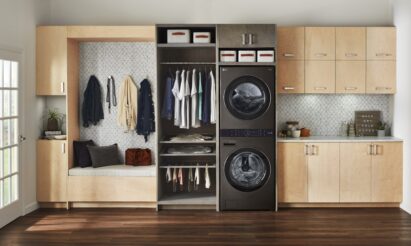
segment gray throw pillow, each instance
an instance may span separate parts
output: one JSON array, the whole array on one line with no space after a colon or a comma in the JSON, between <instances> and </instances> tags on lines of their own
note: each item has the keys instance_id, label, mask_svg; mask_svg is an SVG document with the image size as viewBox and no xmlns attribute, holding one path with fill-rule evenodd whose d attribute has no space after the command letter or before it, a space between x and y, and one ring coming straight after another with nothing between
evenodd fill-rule
<instances>
[{"instance_id":1,"label":"gray throw pillow","mask_svg":"<svg viewBox=\"0 0 411 246\"><path fill-rule=\"evenodd\" d=\"M87 147L89 151L92 163L92 165L94 168L113 165L118 165L122 163L120 163L119 152L117 144L112 144L114 145L104 146L87 146Z\"/></svg>"}]
</instances>

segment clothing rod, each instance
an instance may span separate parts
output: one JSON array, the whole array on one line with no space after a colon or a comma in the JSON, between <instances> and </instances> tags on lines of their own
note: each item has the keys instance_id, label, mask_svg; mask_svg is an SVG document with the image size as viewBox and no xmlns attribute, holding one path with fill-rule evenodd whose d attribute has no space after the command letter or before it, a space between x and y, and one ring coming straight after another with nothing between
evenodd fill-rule
<instances>
[{"instance_id":1,"label":"clothing rod","mask_svg":"<svg viewBox=\"0 0 411 246\"><path fill-rule=\"evenodd\" d=\"M186 166L178 165L180 166L173 165L169 165L171 166L161 166L159 167L164 169L167 168L198 168L196 167L201 168L206 168L206 166ZM208 168L216 168L216 166L214 165L210 165L212 166L208 166Z\"/></svg>"},{"instance_id":2,"label":"clothing rod","mask_svg":"<svg viewBox=\"0 0 411 246\"><path fill-rule=\"evenodd\" d=\"M159 64L166 65L186 65L184 64L189 65L214 65L217 63L213 62L162 62Z\"/></svg>"}]
</instances>

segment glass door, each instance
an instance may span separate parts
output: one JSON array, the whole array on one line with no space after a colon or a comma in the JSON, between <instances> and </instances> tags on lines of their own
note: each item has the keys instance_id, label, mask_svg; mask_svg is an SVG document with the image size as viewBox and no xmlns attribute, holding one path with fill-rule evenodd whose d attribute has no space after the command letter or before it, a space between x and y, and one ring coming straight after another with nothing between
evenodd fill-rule
<instances>
[{"instance_id":1,"label":"glass door","mask_svg":"<svg viewBox=\"0 0 411 246\"><path fill-rule=\"evenodd\" d=\"M20 130L19 123L19 110L20 60L19 54L2 51L0 49L0 228L18 217L22 214L22 209L20 195L20 173L19 156L20 152L19 139Z\"/></svg>"}]
</instances>

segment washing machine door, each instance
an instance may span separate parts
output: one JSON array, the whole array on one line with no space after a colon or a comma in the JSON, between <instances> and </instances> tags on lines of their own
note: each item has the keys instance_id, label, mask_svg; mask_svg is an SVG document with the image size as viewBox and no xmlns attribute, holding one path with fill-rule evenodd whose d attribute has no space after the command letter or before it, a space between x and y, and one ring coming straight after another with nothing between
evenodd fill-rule
<instances>
[{"instance_id":1,"label":"washing machine door","mask_svg":"<svg viewBox=\"0 0 411 246\"><path fill-rule=\"evenodd\" d=\"M252 120L257 118L262 115L266 111L269 106L271 100L269 90L266 84L258 78L253 76L245 75L247 76L242 76L235 79L229 84L225 91L224 97L224 101L225 105L231 114L235 117L239 119L246 120Z\"/></svg>"},{"instance_id":2,"label":"washing machine door","mask_svg":"<svg viewBox=\"0 0 411 246\"><path fill-rule=\"evenodd\" d=\"M267 181L270 175L270 164L267 158L264 154L257 150L248 148L243 148L245 149L240 149L232 153L227 159L225 165L225 175L227 180L235 189L246 192L254 191L258 189L264 185Z\"/></svg>"}]
</instances>

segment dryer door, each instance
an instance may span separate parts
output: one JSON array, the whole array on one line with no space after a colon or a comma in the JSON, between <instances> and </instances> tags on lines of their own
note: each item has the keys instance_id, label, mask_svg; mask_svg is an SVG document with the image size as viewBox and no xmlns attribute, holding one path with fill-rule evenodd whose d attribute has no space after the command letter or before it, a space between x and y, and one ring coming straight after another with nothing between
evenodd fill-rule
<instances>
[{"instance_id":1,"label":"dryer door","mask_svg":"<svg viewBox=\"0 0 411 246\"><path fill-rule=\"evenodd\" d=\"M264 82L256 77L247 75L246 76L242 76L235 79L230 83L225 91L224 98L224 102L227 108L231 114L235 117L239 119L246 120L252 120L257 118L262 115L266 111L270 104L270 99L271 101L269 90Z\"/></svg>"},{"instance_id":2,"label":"dryer door","mask_svg":"<svg viewBox=\"0 0 411 246\"><path fill-rule=\"evenodd\" d=\"M249 148L244 148L236 151L231 154L227 159L225 165L225 175L228 182L236 189L241 191L248 192L256 190L263 186L267 181L270 175L270 164L267 158L264 154L257 150Z\"/></svg>"}]
</instances>

